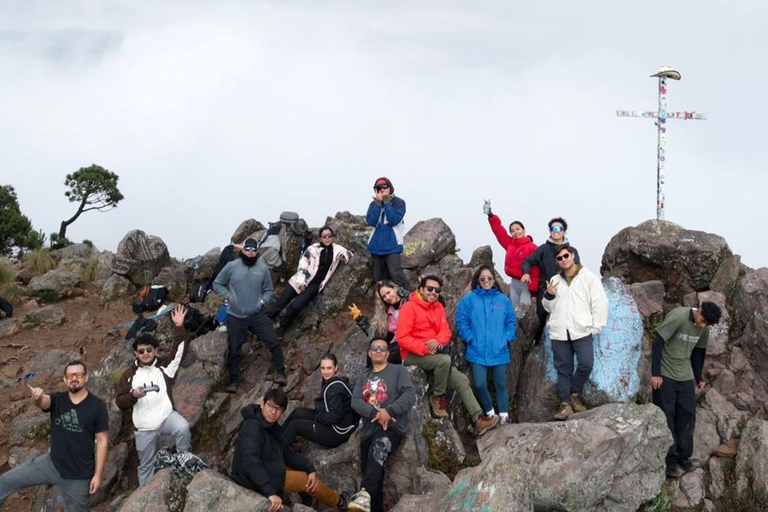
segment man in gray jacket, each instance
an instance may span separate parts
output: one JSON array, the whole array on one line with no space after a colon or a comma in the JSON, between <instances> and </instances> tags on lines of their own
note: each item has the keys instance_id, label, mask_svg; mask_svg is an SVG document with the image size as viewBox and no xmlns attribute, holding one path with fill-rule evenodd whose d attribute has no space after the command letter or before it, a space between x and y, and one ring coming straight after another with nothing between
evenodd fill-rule
<instances>
[{"instance_id":1,"label":"man in gray jacket","mask_svg":"<svg viewBox=\"0 0 768 512\"><path fill-rule=\"evenodd\" d=\"M220 295L228 305L227 328L229 343L228 364L230 383L226 390L231 393L236 392L238 387L240 366L242 358L242 344L248 331L256 335L271 352L273 365L276 373L274 380L275 384L286 385L286 380L283 354L273 325L264 311L264 306L273 294L273 287L268 267L259 257L257 242L250 237L244 242L240 257L227 264L217 276L213 284L214 291Z\"/></svg>"},{"instance_id":2,"label":"man in gray jacket","mask_svg":"<svg viewBox=\"0 0 768 512\"><path fill-rule=\"evenodd\" d=\"M361 490L353 497L348 506L349 510L365 512L383 512L383 492L384 468L387 458L399 445L407 431L408 423L408 413L415 402L415 391L410 374L406 368L401 365L388 363L389 344L385 339L375 338L370 342L368 354L373 366L358 378L352 397L352 407L362 418L362 426L360 431L361 467L362 476Z\"/></svg>"}]
</instances>

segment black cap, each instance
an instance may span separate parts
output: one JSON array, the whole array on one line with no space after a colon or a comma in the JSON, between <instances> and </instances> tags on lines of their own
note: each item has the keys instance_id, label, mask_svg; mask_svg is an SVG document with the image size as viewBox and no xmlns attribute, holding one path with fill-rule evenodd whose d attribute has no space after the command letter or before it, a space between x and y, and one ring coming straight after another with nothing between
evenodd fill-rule
<instances>
[{"instance_id":1,"label":"black cap","mask_svg":"<svg viewBox=\"0 0 768 512\"><path fill-rule=\"evenodd\" d=\"M249 238L245 240L243 244L243 248L249 247L253 247L257 249L258 249L258 243L255 239L251 238Z\"/></svg>"}]
</instances>

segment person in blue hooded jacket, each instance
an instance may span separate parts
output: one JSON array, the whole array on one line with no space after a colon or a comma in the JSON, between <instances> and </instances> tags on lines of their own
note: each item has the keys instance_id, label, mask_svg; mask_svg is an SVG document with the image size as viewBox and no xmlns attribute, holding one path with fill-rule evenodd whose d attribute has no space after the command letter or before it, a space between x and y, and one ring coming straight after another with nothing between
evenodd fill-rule
<instances>
[{"instance_id":1,"label":"person in blue hooded jacket","mask_svg":"<svg viewBox=\"0 0 768 512\"><path fill-rule=\"evenodd\" d=\"M375 194L366 214L366 223L374 228L367 245L367 250L371 254L373 275L373 282L376 283L388 277L403 289L411 291L412 287L408 282L402 270L401 257L403 250L403 240L405 232L404 218L406 211L406 204L404 200L394 195L394 188L390 180L384 176L376 180L373 187Z\"/></svg>"},{"instance_id":2,"label":"person in blue hooded jacket","mask_svg":"<svg viewBox=\"0 0 768 512\"><path fill-rule=\"evenodd\" d=\"M482 265L475 273L472 279L471 291L459 301L455 318L457 331L461 339L466 343L465 360L470 363L476 394L488 417L496 415L487 384L489 370L492 375L496 392L501 423L508 423L509 399L507 388L507 367L510 361L510 345L514 342L516 335L516 315L510 299L497 288L492 266Z\"/></svg>"}]
</instances>

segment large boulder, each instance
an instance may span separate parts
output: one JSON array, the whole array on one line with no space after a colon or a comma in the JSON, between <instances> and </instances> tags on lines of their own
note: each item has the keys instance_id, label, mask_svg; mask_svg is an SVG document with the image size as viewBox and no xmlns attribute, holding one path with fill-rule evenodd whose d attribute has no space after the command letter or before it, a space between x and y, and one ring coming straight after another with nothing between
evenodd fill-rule
<instances>
[{"instance_id":1,"label":"large boulder","mask_svg":"<svg viewBox=\"0 0 768 512\"><path fill-rule=\"evenodd\" d=\"M174 477L170 470L164 469L155 474L149 483L137 489L122 502L118 512L177 512L184 502L185 490L180 480Z\"/></svg>"},{"instance_id":2,"label":"large boulder","mask_svg":"<svg viewBox=\"0 0 768 512\"><path fill-rule=\"evenodd\" d=\"M60 325L64 322L66 314L64 310L58 306L54 305L50 305L30 312L24 318L24 322L36 326L43 326L54 327Z\"/></svg>"},{"instance_id":3,"label":"large boulder","mask_svg":"<svg viewBox=\"0 0 768 512\"><path fill-rule=\"evenodd\" d=\"M404 238L402 260L402 266L409 269L422 268L438 261L444 256L454 252L456 248L455 234L441 218L433 218L417 222L408 232Z\"/></svg>"},{"instance_id":4,"label":"large boulder","mask_svg":"<svg viewBox=\"0 0 768 512\"><path fill-rule=\"evenodd\" d=\"M127 233L119 243L113 266L113 272L126 277L136 286L142 286L150 283L158 275L162 268L172 264L166 243L157 236L148 235L140 230L134 230Z\"/></svg>"},{"instance_id":5,"label":"large boulder","mask_svg":"<svg viewBox=\"0 0 768 512\"><path fill-rule=\"evenodd\" d=\"M162 285L167 288L169 293L167 299L169 301L185 301L187 294L187 288L190 272L187 266L182 263L175 262L169 266L163 268L160 272L153 280L153 284L158 285Z\"/></svg>"},{"instance_id":6,"label":"large boulder","mask_svg":"<svg viewBox=\"0 0 768 512\"><path fill-rule=\"evenodd\" d=\"M204 470L196 474L188 486L184 512L210 512L216 510L230 512L249 512L266 509L269 505L268 499L257 493L242 487L220 474L212 470Z\"/></svg>"},{"instance_id":7,"label":"large boulder","mask_svg":"<svg viewBox=\"0 0 768 512\"><path fill-rule=\"evenodd\" d=\"M247 219L240 224L230 238L233 244L242 244L249 236L258 231L264 231L266 228L262 223L254 219Z\"/></svg>"},{"instance_id":8,"label":"large boulder","mask_svg":"<svg viewBox=\"0 0 768 512\"><path fill-rule=\"evenodd\" d=\"M204 407L213 385L213 381L204 368L202 363L198 362L188 367L185 367L180 369L176 377L173 388L174 401L176 410L186 419L190 427L194 428L203 413Z\"/></svg>"},{"instance_id":9,"label":"large boulder","mask_svg":"<svg viewBox=\"0 0 768 512\"><path fill-rule=\"evenodd\" d=\"M52 250L50 253L52 258L60 264L73 264L82 267L87 266L92 255L97 254L96 249L91 245L83 243L78 243L67 246L60 249Z\"/></svg>"},{"instance_id":10,"label":"large boulder","mask_svg":"<svg viewBox=\"0 0 768 512\"><path fill-rule=\"evenodd\" d=\"M750 491L753 495L768 497L768 421L756 418L752 418L747 424L743 431L738 453L735 470L737 489L742 496Z\"/></svg>"},{"instance_id":11,"label":"large boulder","mask_svg":"<svg viewBox=\"0 0 768 512\"><path fill-rule=\"evenodd\" d=\"M112 274L106 281L103 286L99 298L100 304L104 305L111 302L125 299L135 294L136 290L135 286L126 278L117 274Z\"/></svg>"},{"instance_id":12,"label":"large boulder","mask_svg":"<svg viewBox=\"0 0 768 512\"><path fill-rule=\"evenodd\" d=\"M44 275L32 278L27 288L28 293L46 302L53 302L73 294L74 290L82 285L82 280L81 276L65 268L58 268L45 273Z\"/></svg>"},{"instance_id":13,"label":"large boulder","mask_svg":"<svg viewBox=\"0 0 768 512\"><path fill-rule=\"evenodd\" d=\"M724 238L718 235L686 229L672 222L656 220L649 220L635 227L625 228L613 237L607 245L602 258L601 273L616 276L626 283L660 280L665 284L668 302L681 304L684 296L690 292L708 290L713 279L721 264L733 254Z\"/></svg>"}]
</instances>

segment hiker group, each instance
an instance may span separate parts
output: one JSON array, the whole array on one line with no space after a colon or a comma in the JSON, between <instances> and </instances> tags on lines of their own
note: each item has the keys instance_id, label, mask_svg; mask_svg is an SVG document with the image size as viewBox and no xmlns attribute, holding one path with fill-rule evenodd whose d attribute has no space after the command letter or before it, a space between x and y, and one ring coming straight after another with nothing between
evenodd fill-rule
<instances>
[{"instance_id":1,"label":"hiker group","mask_svg":"<svg viewBox=\"0 0 768 512\"><path fill-rule=\"evenodd\" d=\"M541 340L548 325L560 404L552 419L562 421L587 408L582 395L594 364L594 338L607 324L608 301L599 277L580 264L579 252L567 240L567 221L557 216L548 223L549 240L537 247L519 220L505 228L487 200L483 209L495 237L505 250L504 272L512 279L508 295L501 293L494 268L482 264L473 274L469 292L458 301L454 329L465 346L465 359L470 364L472 381L452 366L452 329L446 314L442 276L423 275L413 290L402 269L405 201L394 193L393 183L383 176L374 182L374 195L364 219L374 229L366 247L372 258L375 297L372 315L368 316L355 304L348 305L353 320L367 336L366 370L353 381L341 373L337 357L329 352L320 358L321 388L312 408L297 408L280 424L289 400L282 388L288 381L280 337L307 305L322 292L340 264L347 264L354 254L334 241L335 231L327 225L318 230L319 241L305 246L297 268L279 295L275 295L270 270L280 266L281 280L286 279L284 254L269 265L261 250L279 255L283 247L251 238L227 248L210 284L195 284L192 295L203 296L211 290L221 296L225 305L219 323L226 326L228 341L228 393L239 389L243 342L250 331L270 350L275 386L266 392L260 404L249 404L241 410L243 421L236 442L230 476L238 484L266 496L270 512L281 509L286 493L301 492L337 510L384 511L383 484L387 460L403 441L416 394L408 366L419 367L431 376L430 407L435 418L450 418L449 396L452 389L472 420L476 436L510 421L507 368L517 329L516 307L535 307L540 322L535 341ZM87 367L77 359L64 366L66 392L46 394L41 388L29 386L34 404L51 414L51 451L0 475L0 505L13 493L30 486L48 484L58 486L68 511L88 510L90 498L101 486L107 452L108 419L104 402L86 390ZM169 314L176 331L170 353L158 356L158 340L148 331L132 329L133 364L122 373L117 384L116 406L132 412L140 487L150 482L161 458L158 454L161 434L175 437L177 464L183 468L191 461L196 469L206 465L192 454L189 423L174 409L173 384L189 341L191 308L178 304ZM664 411L675 441L667 456L667 475L676 478L691 468L696 387L703 387L702 370L710 326L720 321L720 309L709 301L698 308L675 308L658 328L653 345L651 381L655 403ZM294 448L298 437L331 449L346 443L358 428L362 482L354 496L343 495L321 481L311 460ZM149 288L142 301L157 301L159 294ZM492 381L496 402L494 406L488 380ZM267 236L280 236L277 229Z\"/></svg>"}]
</instances>

